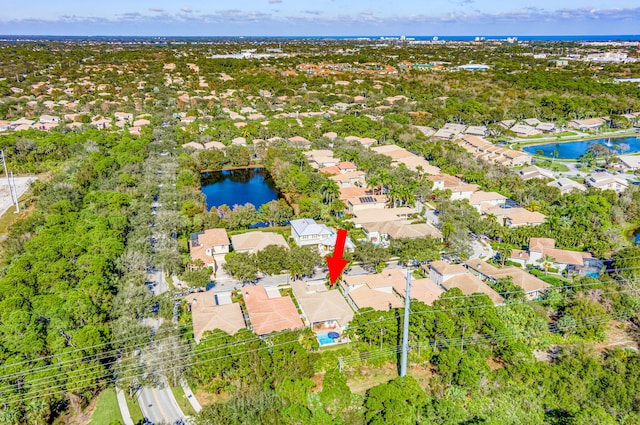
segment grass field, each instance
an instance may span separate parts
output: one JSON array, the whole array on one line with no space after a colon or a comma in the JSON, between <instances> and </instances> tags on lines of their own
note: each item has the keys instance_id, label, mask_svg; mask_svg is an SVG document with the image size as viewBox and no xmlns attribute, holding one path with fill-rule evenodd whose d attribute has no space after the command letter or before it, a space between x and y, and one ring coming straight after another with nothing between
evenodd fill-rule
<instances>
[{"instance_id":1,"label":"grass field","mask_svg":"<svg viewBox=\"0 0 640 425\"><path fill-rule=\"evenodd\" d=\"M115 420L122 420L117 400L115 389L111 387L102 391L99 396L97 402L96 407L89 425L108 425Z\"/></svg>"},{"instance_id":2,"label":"grass field","mask_svg":"<svg viewBox=\"0 0 640 425\"><path fill-rule=\"evenodd\" d=\"M130 415L134 423L137 424L142 423L144 419L144 417L138 403L137 398L134 397L133 401L129 399L128 395L126 396L127 404L129 409Z\"/></svg>"},{"instance_id":3,"label":"grass field","mask_svg":"<svg viewBox=\"0 0 640 425\"><path fill-rule=\"evenodd\" d=\"M170 387L178 404L184 414L188 416L196 416L196 413L191 405L184 392L181 386L175 387Z\"/></svg>"}]
</instances>

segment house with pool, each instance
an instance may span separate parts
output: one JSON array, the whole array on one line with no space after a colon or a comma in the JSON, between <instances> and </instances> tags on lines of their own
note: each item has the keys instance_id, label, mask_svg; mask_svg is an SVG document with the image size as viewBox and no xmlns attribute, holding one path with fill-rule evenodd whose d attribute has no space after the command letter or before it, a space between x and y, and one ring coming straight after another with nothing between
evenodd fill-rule
<instances>
[{"instance_id":1,"label":"house with pool","mask_svg":"<svg viewBox=\"0 0 640 425\"><path fill-rule=\"evenodd\" d=\"M291 288L296 299L304 321L313 331L316 335L321 345L346 341L343 337L343 333L354 316L354 312L338 289L328 289L323 282L311 283L297 280L291 283Z\"/></svg>"}]
</instances>

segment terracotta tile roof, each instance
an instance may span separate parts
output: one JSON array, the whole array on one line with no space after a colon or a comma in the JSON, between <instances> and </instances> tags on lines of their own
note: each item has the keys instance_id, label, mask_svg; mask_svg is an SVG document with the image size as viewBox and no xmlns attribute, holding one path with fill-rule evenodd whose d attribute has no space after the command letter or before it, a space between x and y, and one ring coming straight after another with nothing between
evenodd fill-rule
<instances>
[{"instance_id":1,"label":"terracotta tile roof","mask_svg":"<svg viewBox=\"0 0 640 425\"><path fill-rule=\"evenodd\" d=\"M531 238L529 244L529 251L533 251L540 252L544 251L545 248L555 248L555 240L551 238Z\"/></svg>"},{"instance_id":2,"label":"terracotta tile roof","mask_svg":"<svg viewBox=\"0 0 640 425\"><path fill-rule=\"evenodd\" d=\"M466 271L465 273L456 275L444 281L442 285L448 290L454 288L460 289L464 295L471 295L475 293L483 293L487 295L495 305L503 304L505 299L475 276Z\"/></svg>"},{"instance_id":3,"label":"terracotta tile roof","mask_svg":"<svg viewBox=\"0 0 640 425\"><path fill-rule=\"evenodd\" d=\"M525 293L544 291L548 289L551 285L517 267L511 266L500 268L498 268L482 260L475 259L466 261L467 266L471 269L492 279L501 279L511 277L514 284L522 288Z\"/></svg>"},{"instance_id":4,"label":"terracotta tile roof","mask_svg":"<svg viewBox=\"0 0 640 425\"><path fill-rule=\"evenodd\" d=\"M457 274L461 274L468 273L466 269L463 265L459 264L452 264L445 261L434 261L429 264L428 268L435 270L439 274L443 276L448 275ZM424 269L428 266L423 266Z\"/></svg>"},{"instance_id":5,"label":"terracotta tile roof","mask_svg":"<svg viewBox=\"0 0 640 425\"><path fill-rule=\"evenodd\" d=\"M229 245L230 243L229 239L226 232L226 229L222 228L217 228L213 229L206 229L203 233L198 235L198 241L206 247L209 247L223 245Z\"/></svg>"},{"instance_id":6,"label":"terracotta tile roof","mask_svg":"<svg viewBox=\"0 0 640 425\"><path fill-rule=\"evenodd\" d=\"M580 266L584 265L583 259L585 258L583 254L587 253L551 248L544 249L544 255L548 256L554 260L554 262L565 264L576 265ZM588 254L589 258L592 255Z\"/></svg>"},{"instance_id":7,"label":"terracotta tile roof","mask_svg":"<svg viewBox=\"0 0 640 425\"><path fill-rule=\"evenodd\" d=\"M546 218L544 214L537 212L533 212L523 209L518 209L509 213L508 213L507 217L511 225L532 224L540 224L544 222Z\"/></svg>"},{"instance_id":8,"label":"terracotta tile roof","mask_svg":"<svg viewBox=\"0 0 640 425\"><path fill-rule=\"evenodd\" d=\"M412 278L410 292L411 298L423 302L428 305L432 305L435 300L439 298L444 291L429 278L415 279ZM401 297L406 297L406 280L403 284L397 280L394 284L394 289Z\"/></svg>"},{"instance_id":9,"label":"terracotta tile roof","mask_svg":"<svg viewBox=\"0 0 640 425\"><path fill-rule=\"evenodd\" d=\"M236 235L231 237L231 243L235 251L247 251L253 253L260 251L270 245L277 245L288 249L289 247L285 239L281 234L272 232L254 231Z\"/></svg>"},{"instance_id":10,"label":"terracotta tile roof","mask_svg":"<svg viewBox=\"0 0 640 425\"><path fill-rule=\"evenodd\" d=\"M296 308L291 298L287 296L274 298L269 298L268 294L263 286L249 286L242 289L243 296L247 312L249 316L254 332L258 335L264 335L274 332L290 329L298 329L304 326Z\"/></svg>"},{"instance_id":11,"label":"terracotta tile roof","mask_svg":"<svg viewBox=\"0 0 640 425\"><path fill-rule=\"evenodd\" d=\"M318 170L320 172L332 175L340 175L341 173L341 169L337 166L329 166L327 167L323 167Z\"/></svg>"},{"instance_id":12,"label":"terracotta tile roof","mask_svg":"<svg viewBox=\"0 0 640 425\"><path fill-rule=\"evenodd\" d=\"M339 199L345 201L350 198L356 197L367 196L371 196L372 190L368 188L358 187L345 187L339 189L340 193Z\"/></svg>"},{"instance_id":13,"label":"terracotta tile roof","mask_svg":"<svg viewBox=\"0 0 640 425\"><path fill-rule=\"evenodd\" d=\"M528 251L524 250L515 250L515 249L511 251L511 258L517 259L520 258L527 260L530 258Z\"/></svg>"},{"instance_id":14,"label":"terracotta tile roof","mask_svg":"<svg viewBox=\"0 0 640 425\"><path fill-rule=\"evenodd\" d=\"M403 306L402 301L393 293L379 291L371 289L369 286L365 285L349 291L348 295L354 303L359 309L369 307L376 310L387 311L391 308L399 308Z\"/></svg>"},{"instance_id":15,"label":"terracotta tile roof","mask_svg":"<svg viewBox=\"0 0 640 425\"><path fill-rule=\"evenodd\" d=\"M315 323L336 320L342 326L346 325L353 319L354 313L340 292L337 289L327 290L323 285L318 292L314 287L309 286L304 282L299 280L291 283L291 287L300 307L311 323Z\"/></svg>"},{"instance_id":16,"label":"terracotta tile roof","mask_svg":"<svg viewBox=\"0 0 640 425\"><path fill-rule=\"evenodd\" d=\"M396 239L401 238L420 238L428 236L439 239L442 238L442 233L428 223L411 224L410 222L402 220L403 221L391 221L368 223L367 222L361 226L369 231L373 230L382 233L387 234L392 238Z\"/></svg>"},{"instance_id":17,"label":"terracotta tile roof","mask_svg":"<svg viewBox=\"0 0 640 425\"><path fill-rule=\"evenodd\" d=\"M241 329L246 327L242 311L240 305L236 303L221 305L216 305L215 294L211 292L204 292L189 295L186 299L191 305L192 317L195 341L199 342L204 332L219 329L232 335Z\"/></svg>"}]
</instances>

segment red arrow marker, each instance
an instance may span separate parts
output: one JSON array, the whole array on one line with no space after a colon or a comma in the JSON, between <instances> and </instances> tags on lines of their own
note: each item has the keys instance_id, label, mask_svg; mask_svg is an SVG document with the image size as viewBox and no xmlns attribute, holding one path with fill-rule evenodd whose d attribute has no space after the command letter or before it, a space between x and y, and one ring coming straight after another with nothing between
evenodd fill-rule
<instances>
[{"instance_id":1,"label":"red arrow marker","mask_svg":"<svg viewBox=\"0 0 640 425\"><path fill-rule=\"evenodd\" d=\"M344 269L348 262L348 261L343 258L344 248L346 240L347 235L347 231L343 229L339 229L337 234L336 243L334 248L334 252L332 257L328 256L326 258L329 271L330 284L333 286L340 275Z\"/></svg>"}]
</instances>

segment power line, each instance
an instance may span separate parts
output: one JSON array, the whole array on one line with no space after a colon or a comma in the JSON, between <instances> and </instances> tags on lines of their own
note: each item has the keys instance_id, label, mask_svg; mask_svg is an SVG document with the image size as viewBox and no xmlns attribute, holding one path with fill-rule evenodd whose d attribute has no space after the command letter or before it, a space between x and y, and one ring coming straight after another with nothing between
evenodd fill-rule
<instances>
[{"instance_id":1,"label":"power line","mask_svg":"<svg viewBox=\"0 0 640 425\"><path fill-rule=\"evenodd\" d=\"M205 353L224 350L234 346L259 340L261 338L249 338L245 340L220 346L211 347L197 353L200 355ZM45 376L44 382L40 383L37 387L44 385L59 382L54 379L50 379L47 381ZM381 320L368 322L359 326L365 326L369 324L379 322L391 320L396 320L395 317ZM612 317L626 317L626 315L613 316L609 315L597 316L600 317L606 317L605 321L611 320ZM440 310L441 311L447 311L451 312L456 311L467 310L470 308L460 308L456 309ZM287 342L269 346L272 347L298 342L295 340ZM140 367L138 366L133 366L128 369L125 369L124 372L134 371ZM197 362L193 363L182 364L180 367L186 367L199 363ZM489 308L492 306L475 306L475 308ZM110 373L98 378L103 378L113 375ZM240 355L247 350L238 353L234 353L234 355ZM187 358L191 353L187 353L183 358ZM155 363L147 364L148 367L155 365ZM423 312L413 312L411 313L418 314ZM92 381L97 378L89 378ZM511 337L513 333L508 333ZM553 332L555 329L549 329ZM33 384L28 382L24 384ZM225 356L218 358L218 359L226 357ZM497 336L501 334L493 334ZM137 375L141 377L145 375ZM112 365L115 361L111 363Z\"/></svg>"},{"instance_id":2,"label":"power line","mask_svg":"<svg viewBox=\"0 0 640 425\"><path fill-rule=\"evenodd\" d=\"M181 365L175 365L168 368L170 371L177 370L182 367L187 367L207 363L241 355L258 352L264 350L271 350L276 347L286 346L298 342L294 340L263 347L243 351L235 353L229 353L222 356L192 362ZM7 399L4 403L11 403L22 402L48 395L57 394L91 388L95 388L96 384L90 384L77 387L61 389L66 385L60 385L40 390L40 394L34 395L27 397L16 397ZM488 342L479 338L483 336L488 336L495 340L507 341L514 338L510 335L513 333L508 332L500 334L477 334L473 336L451 338L447 340L450 346L459 341L463 344L466 339L468 345L478 344ZM608 322L619 317L614 315L601 315L599 316L592 316L593 319L599 319L575 325L575 329ZM363 360L369 360L382 357L399 352L402 346L386 347L385 351L369 355ZM439 340L430 340L422 343L422 346L426 346L433 342L435 344ZM88 382L93 379L87 379L76 382L79 383ZM145 377L144 373L132 377ZM112 375L106 375L101 378L105 379ZM498 339L501 334L504 337ZM152 366L160 363L153 363ZM559 332L558 330L554 331L551 332Z\"/></svg>"},{"instance_id":3,"label":"power line","mask_svg":"<svg viewBox=\"0 0 640 425\"><path fill-rule=\"evenodd\" d=\"M77 364L83 360L96 361L113 359L122 349L114 349L104 353L100 353L98 358L95 354L76 359L71 359L55 364L46 365L30 370L26 374L32 374L35 372L44 372L58 369L67 364ZM432 308L422 311L413 311L409 314L417 315L440 312L451 312L484 308L496 308L492 305L477 305L475 306L466 306L452 309L448 308L437 309ZM0 380L5 380L24 377L26 371L19 371L8 375L0 376ZM395 317L388 317L362 324L349 328L351 329L391 320L396 320ZM468 296L458 296L446 298L447 300L460 299L472 299L476 297L483 297L485 294L473 294ZM148 341L147 346L157 343L161 343L178 335L171 335L163 339ZM527 301L511 302L509 306L528 304L542 301L544 300L535 300L533 301ZM93 367L98 368L107 367L116 363L117 359L104 363L97 364ZM568 285L561 288L568 288L582 286L589 286L600 285L600 282L580 285ZM32 361L27 361L11 365L4 364L1 368L6 368L39 360L37 358ZM258 335L241 342L242 343L257 341L261 339ZM72 352L83 351L89 348L73 350L54 356L62 356ZM278 333L278 335L294 332L298 330L288 330ZM633 292L629 290L625 291L610 291L605 293L616 293ZM221 335L214 338L214 340L226 338L229 336ZM225 347L215 346L209 350L218 350ZM513 293L521 293L518 291L504 292L500 294ZM94 347L99 346L112 345L113 343L95 345ZM131 337L120 341L138 338L139 337ZM178 328L188 327L188 325L182 325ZM230 345L237 345L238 343L230 343ZM561 289L557 287L551 289ZM167 329L168 333L172 329ZM210 338L205 341L211 341Z\"/></svg>"}]
</instances>

